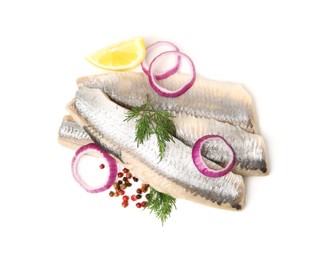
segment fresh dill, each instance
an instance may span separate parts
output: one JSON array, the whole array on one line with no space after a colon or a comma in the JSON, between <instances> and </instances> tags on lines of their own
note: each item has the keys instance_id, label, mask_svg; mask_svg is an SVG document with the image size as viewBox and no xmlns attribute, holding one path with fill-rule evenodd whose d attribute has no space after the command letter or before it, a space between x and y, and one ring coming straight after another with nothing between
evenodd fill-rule
<instances>
[{"instance_id":1,"label":"fresh dill","mask_svg":"<svg viewBox=\"0 0 325 260\"><path fill-rule=\"evenodd\" d=\"M162 226L170 215L174 207L176 210L176 199L169 195L160 192L151 187L150 186L150 191L148 201L146 207L146 209L150 209L150 213L155 213L156 217L161 220L162 224Z\"/></svg>"},{"instance_id":2,"label":"fresh dill","mask_svg":"<svg viewBox=\"0 0 325 260\"><path fill-rule=\"evenodd\" d=\"M164 156L166 148L166 142L173 141L173 136L175 135L176 129L174 124L172 120L172 116L169 112L165 111L156 110L153 105L150 101L148 94L146 103L139 107L135 107L127 112L125 121L136 119L136 127L135 131L136 135L135 140L139 146L141 144L146 140L148 140L151 135L155 134L157 139L160 161Z\"/></svg>"}]
</instances>

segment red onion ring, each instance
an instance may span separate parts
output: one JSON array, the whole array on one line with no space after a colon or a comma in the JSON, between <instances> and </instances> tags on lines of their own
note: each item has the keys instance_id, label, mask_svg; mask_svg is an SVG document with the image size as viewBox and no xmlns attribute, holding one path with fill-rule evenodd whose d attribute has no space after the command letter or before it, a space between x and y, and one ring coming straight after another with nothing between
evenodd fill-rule
<instances>
[{"instance_id":1,"label":"red onion ring","mask_svg":"<svg viewBox=\"0 0 325 260\"><path fill-rule=\"evenodd\" d=\"M192 158L195 165L200 172L204 175L213 178L221 177L229 173L235 164L236 158L235 153L233 149L229 143L222 137L218 135L207 135L198 139L194 145L192 151ZM201 154L201 150L204 143L208 141L214 139L219 139L224 142L227 147L228 147L231 154L231 158L225 168L220 170L213 170L209 169L203 160Z\"/></svg>"},{"instance_id":2,"label":"red onion ring","mask_svg":"<svg viewBox=\"0 0 325 260\"><path fill-rule=\"evenodd\" d=\"M102 192L110 188L113 184L116 179L118 168L116 162L116 160L108 154L102 149L97 145L93 143L92 143L84 146L83 146L77 150L74 157L73 157L71 166L72 168L72 172L73 176L75 179L87 192L94 193ZM93 150L102 154L106 161L107 161L109 168L109 172L110 172L106 183L101 187L97 188L93 188L87 185L77 172L77 166L79 161L82 156L86 154L89 150Z\"/></svg>"},{"instance_id":3,"label":"red onion ring","mask_svg":"<svg viewBox=\"0 0 325 260\"><path fill-rule=\"evenodd\" d=\"M168 51L160 54L156 57L154 59L150 65L149 70L149 76L148 74L150 84L153 89L161 96L168 97L177 97L183 94L192 87L196 79L196 72L194 64L190 57L183 53L178 51ZM192 77L190 81L182 86L177 90L173 91L163 88L158 84L157 79L154 72L155 71L155 67L159 62L159 60L163 57L168 55L176 55L179 57L183 58L189 63L191 71Z\"/></svg>"},{"instance_id":4,"label":"red onion ring","mask_svg":"<svg viewBox=\"0 0 325 260\"><path fill-rule=\"evenodd\" d=\"M181 58L182 57L178 56L176 62L171 69L170 69L163 73L159 74L155 74L155 78L158 80L160 80L165 79L174 74L178 71L180 64ZM167 41L159 41L149 45L146 49L146 53L148 54L151 51L162 46L166 46L171 48L171 50L178 51L179 51L178 47L172 43ZM141 65L143 72L147 75L149 75L149 66L147 62L147 56L148 58L147 54L146 56Z\"/></svg>"}]
</instances>

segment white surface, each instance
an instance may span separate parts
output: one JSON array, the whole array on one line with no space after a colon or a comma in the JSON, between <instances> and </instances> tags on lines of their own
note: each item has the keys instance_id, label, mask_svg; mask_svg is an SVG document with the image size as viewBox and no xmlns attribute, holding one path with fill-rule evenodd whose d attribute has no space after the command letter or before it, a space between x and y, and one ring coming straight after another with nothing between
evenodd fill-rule
<instances>
[{"instance_id":1,"label":"white surface","mask_svg":"<svg viewBox=\"0 0 325 260\"><path fill-rule=\"evenodd\" d=\"M324 85L325 49L324 30L325 18L322 5L311 1L271 1L267 3L245 1L209 4L217 1L200 1L184 5L185 1L128 1L91 1L87 3L62 1L30 1L0 3L0 34L1 97L0 108L1 121L0 242L0 259L168 259L172 258L190 259L208 257L226 259L324 259L324 191L325 175L322 164L324 160ZM157 40L171 40L194 59L199 74L208 78L243 82L253 95L259 117L261 130L266 140L271 162L272 173L266 178L251 178L247 180L247 205L244 211L237 213L214 209L184 201L177 201L178 209L163 228L154 217L135 209L123 209L116 200L111 199L105 194L93 195L85 193L72 178L69 164L74 153L59 146L56 141L58 128L65 111L64 107L76 90L75 77L98 71L86 62L82 56L89 50L135 36L143 36L148 43Z\"/></svg>"}]
</instances>

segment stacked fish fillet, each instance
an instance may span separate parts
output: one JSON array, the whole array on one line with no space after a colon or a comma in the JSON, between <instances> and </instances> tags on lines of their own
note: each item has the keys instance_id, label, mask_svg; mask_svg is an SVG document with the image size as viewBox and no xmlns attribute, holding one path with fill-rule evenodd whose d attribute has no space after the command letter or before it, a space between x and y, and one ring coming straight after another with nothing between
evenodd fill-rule
<instances>
[{"instance_id":1,"label":"stacked fish fillet","mask_svg":"<svg viewBox=\"0 0 325 260\"><path fill-rule=\"evenodd\" d=\"M239 210L243 208L245 201L245 187L243 177L254 176L264 176L269 173L267 156L264 141L258 129L255 111L251 97L242 85L237 83L213 81L198 78L192 88L182 95L176 98L167 98L159 96L150 86L146 74L134 72L112 72L103 74L79 78L77 81L78 89L73 100L66 106L70 114L64 118L59 131L59 142L66 147L76 149L88 143L95 142L114 157L122 165L128 168L142 181L149 184L160 192L166 193L176 198L182 198L214 207ZM135 121L124 121L128 109L145 104L148 95L156 109L171 111L176 128L176 135L173 142L168 142L164 158L160 161L156 138L152 137L139 147L135 141ZM231 172L221 178L209 178L199 172L192 161L192 148L197 139L207 134L213 134L223 136L233 148L236 154L236 163ZM216 139L207 143L202 150L203 159L209 168L219 169L229 161L230 155L226 146ZM184 84L188 79L187 75L180 74L164 80L164 85L172 88Z\"/></svg>"}]
</instances>

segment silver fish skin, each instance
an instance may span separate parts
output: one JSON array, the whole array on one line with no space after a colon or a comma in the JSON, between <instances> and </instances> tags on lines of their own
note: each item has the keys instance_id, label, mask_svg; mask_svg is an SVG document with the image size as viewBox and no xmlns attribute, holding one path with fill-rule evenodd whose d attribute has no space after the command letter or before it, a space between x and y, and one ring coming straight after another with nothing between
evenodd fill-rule
<instances>
[{"instance_id":1,"label":"silver fish skin","mask_svg":"<svg viewBox=\"0 0 325 260\"><path fill-rule=\"evenodd\" d=\"M58 142L62 145L72 149L77 149L82 146L92 142L91 138L90 137L84 129L80 125L75 122L71 116L65 116L62 121L61 125L59 129L58 138Z\"/></svg>"},{"instance_id":2,"label":"silver fish skin","mask_svg":"<svg viewBox=\"0 0 325 260\"><path fill-rule=\"evenodd\" d=\"M68 115L63 118L60 128L59 127L58 143L67 148L74 150L74 151L85 145L89 144L94 142L89 135L82 126L81 126L73 119L71 115ZM109 147L105 150L108 151L116 160L118 168L122 170L125 166L121 161L119 157L120 153L120 150L114 150ZM89 155L96 157L101 157L100 153L94 152L89 152Z\"/></svg>"},{"instance_id":3,"label":"silver fish skin","mask_svg":"<svg viewBox=\"0 0 325 260\"><path fill-rule=\"evenodd\" d=\"M87 141L91 141L91 139L89 136L80 125L75 122L73 118L69 115L68 115L63 118L61 125L59 129L59 137L66 138L70 138L87 142Z\"/></svg>"},{"instance_id":4,"label":"silver fish skin","mask_svg":"<svg viewBox=\"0 0 325 260\"><path fill-rule=\"evenodd\" d=\"M192 148L196 140L205 135L209 135L211 134L223 136L232 147L236 154L236 163L232 171L243 176L264 176L269 173L267 156L264 141L262 137L258 135L248 133L240 128L226 123L221 123L212 119L198 118L191 116L178 114L173 117L176 128L176 138L178 139L188 146ZM62 123L60 133L64 133L68 132L68 134L60 135L62 137L66 137L65 143L59 142L65 146L75 149L92 141L91 139L84 129L71 119L68 122L65 117ZM217 141L211 141L204 145L202 151L202 155L208 159L220 165L225 165L229 160L229 155L228 148L224 146L221 142L216 140ZM120 149L114 153L117 154L121 154Z\"/></svg>"},{"instance_id":5,"label":"silver fish skin","mask_svg":"<svg viewBox=\"0 0 325 260\"><path fill-rule=\"evenodd\" d=\"M263 176L268 175L268 159L264 142L264 139L259 135L249 133L237 126L226 123L222 123L212 119L200 118L184 115L178 113L173 118L176 128L176 137L189 147L193 147L196 141L203 136L208 135L218 135L224 137L234 150L236 155L236 163L232 171L243 176ZM229 162L230 156L229 149L223 143L218 140L212 140L203 145L202 151L201 153L208 159L220 165L225 166Z\"/></svg>"},{"instance_id":6,"label":"silver fish skin","mask_svg":"<svg viewBox=\"0 0 325 260\"><path fill-rule=\"evenodd\" d=\"M190 200L210 206L228 209L243 209L245 198L245 189L244 182L242 177L231 172L220 178L210 178L203 175L198 171L192 161L191 152L191 148L176 139L172 142L167 142L165 157L160 161L156 138L152 137L142 145L137 146L135 139L135 121L133 120L126 122L124 120L127 110L112 101L101 91L97 89L92 89L82 88L77 91L73 106L67 107L73 118L82 126L96 143L105 149L121 150L120 159L126 163L142 181L148 183L157 190L171 195L176 198L182 198ZM217 169L219 166L210 161L205 160L209 167Z\"/></svg>"},{"instance_id":7,"label":"silver fish skin","mask_svg":"<svg viewBox=\"0 0 325 260\"><path fill-rule=\"evenodd\" d=\"M71 115L66 115L63 119L59 129L58 142L60 144L63 146L73 150L76 150L83 146L87 144L97 142L96 136L91 137L84 128L75 121ZM116 159L117 159L119 164L123 163L121 160L121 149L115 149L115 150L110 147L106 147L106 151ZM98 153L89 153L94 156L98 156Z\"/></svg>"},{"instance_id":8,"label":"silver fish skin","mask_svg":"<svg viewBox=\"0 0 325 260\"><path fill-rule=\"evenodd\" d=\"M201 78L197 78L193 86L184 94L176 98L168 98L159 96L151 87L149 83L148 78L144 73L132 72L109 72L104 74L88 76L77 79L77 85L80 87L97 88L101 89L115 102L129 108L142 105L146 100L146 94L148 94L156 109L179 112L199 117L211 118L238 126L251 133L258 133L258 129L255 111L251 97L242 84L228 82L214 81ZM169 89L174 89L185 84L188 81L189 75L183 74L176 74L171 77L162 81L161 84Z\"/></svg>"}]
</instances>

